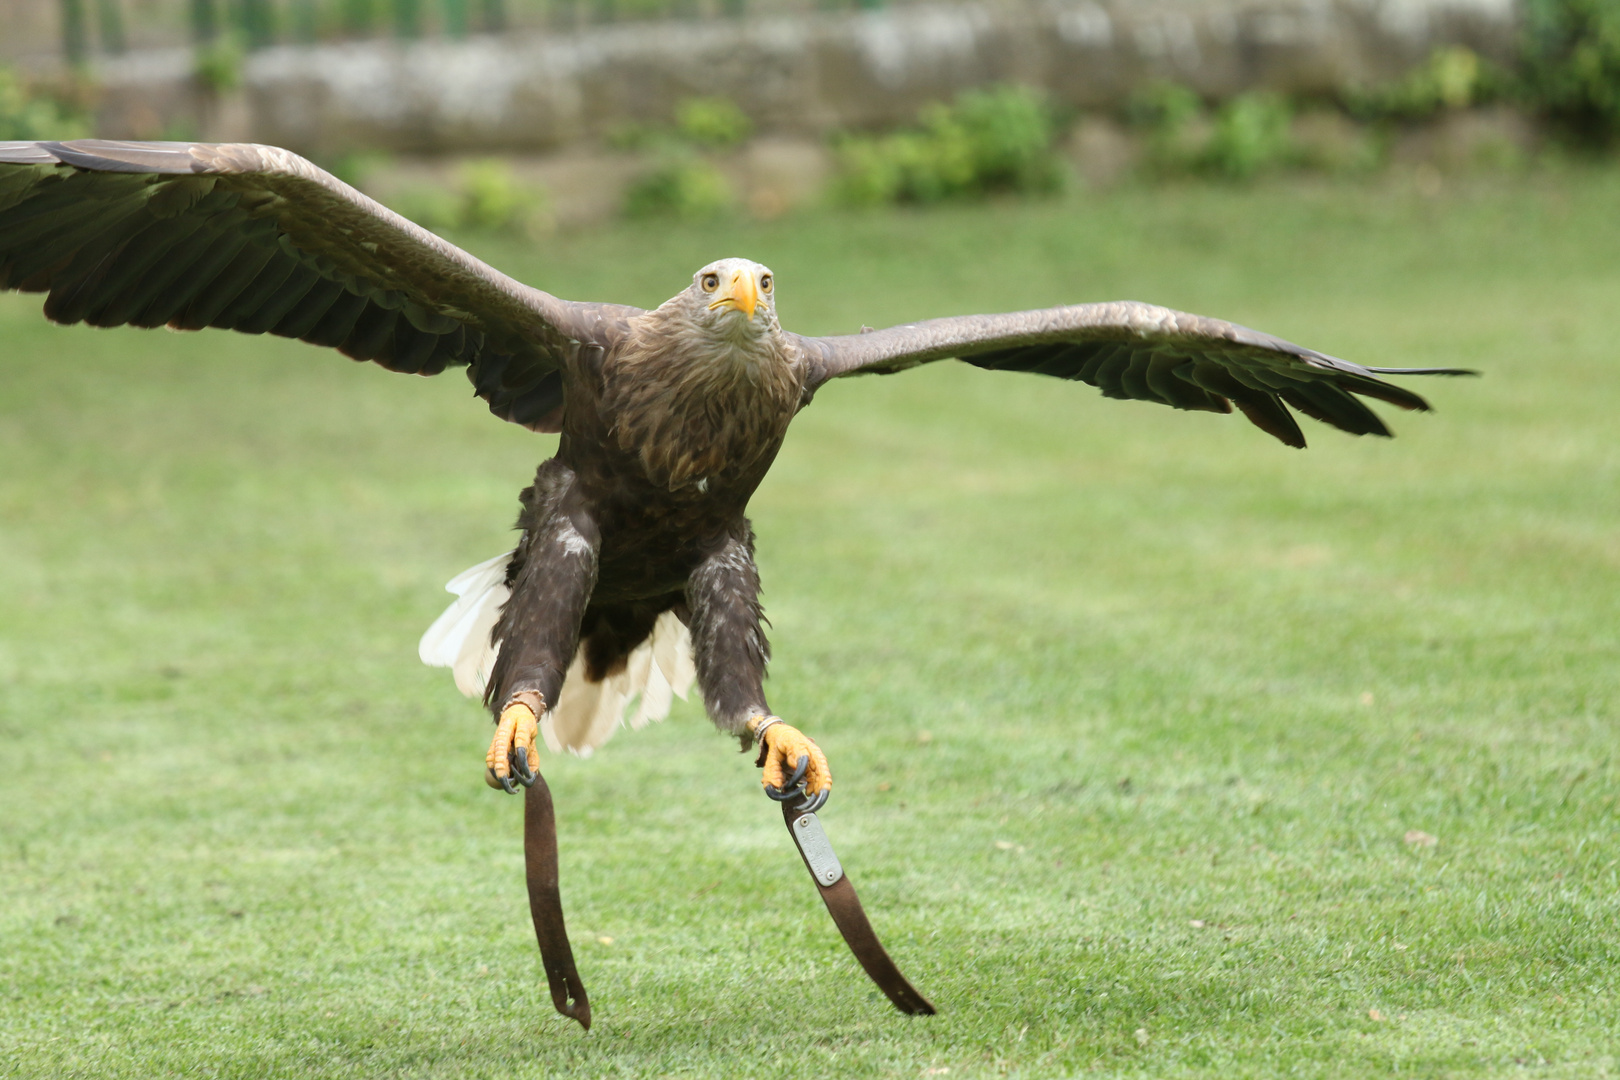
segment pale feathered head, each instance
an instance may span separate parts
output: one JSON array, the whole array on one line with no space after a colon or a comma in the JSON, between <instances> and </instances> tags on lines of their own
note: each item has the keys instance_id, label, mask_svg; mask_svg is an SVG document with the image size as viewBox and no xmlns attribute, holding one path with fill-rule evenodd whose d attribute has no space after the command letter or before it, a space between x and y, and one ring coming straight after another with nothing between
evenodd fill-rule
<instances>
[{"instance_id":1,"label":"pale feathered head","mask_svg":"<svg viewBox=\"0 0 1620 1080\"><path fill-rule=\"evenodd\" d=\"M747 259L727 258L710 263L694 275L692 285L680 295L693 320L713 332L716 337L736 341L765 336L779 329L774 303L774 276L769 268Z\"/></svg>"}]
</instances>

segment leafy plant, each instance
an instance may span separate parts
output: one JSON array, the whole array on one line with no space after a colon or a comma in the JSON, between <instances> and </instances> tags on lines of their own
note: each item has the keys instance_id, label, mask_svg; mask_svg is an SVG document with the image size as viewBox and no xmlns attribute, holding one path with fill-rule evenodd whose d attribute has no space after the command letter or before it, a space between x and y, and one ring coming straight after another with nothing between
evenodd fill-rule
<instances>
[{"instance_id":1,"label":"leafy plant","mask_svg":"<svg viewBox=\"0 0 1620 1080\"><path fill-rule=\"evenodd\" d=\"M1054 148L1055 125L1049 109L1036 92L1023 87L1003 86L963 93L951 106L935 105L923 111L919 128L875 137L849 135L835 145L841 170L837 190L843 201L861 204L932 202L948 198L978 196L1000 191L1034 193L1057 190L1065 178Z\"/></svg>"},{"instance_id":2,"label":"leafy plant","mask_svg":"<svg viewBox=\"0 0 1620 1080\"><path fill-rule=\"evenodd\" d=\"M609 144L620 150L650 152L655 162L628 186L623 207L625 215L632 218L669 218L699 220L713 217L732 202L732 193L723 175L703 155L729 149L743 143L752 133L752 122L731 100L717 97L686 98L676 105L674 128L631 123L619 126L608 135Z\"/></svg>"},{"instance_id":3,"label":"leafy plant","mask_svg":"<svg viewBox=\"0 0 1620 1080\"><path fill-rule=\"evenodd\" d=\"M496 159L482 159L464 164L458 175L460 199L460 227L485 232L510 231L532 236L549 231L550 221L548 202L543 191L522 185L506 162Z\"/></svg>"},{"instance_id":4,"label":"leafy plant","mask_svg":"<svg viewBox=\"0 0 1620 1080\"><path fill-rule=\"evenodd\" d=\"M674 154L632 182L625 195L624 214L632 218L673 218L685 220L699 220L714 217L731 202L731 193L723 176L710 164L698 157L684 154Z\"/></svg>"},{"instance_id":5,"label":"leafy plant","mask_svg":"<svg viewBox=\"0 0 1620 1080\"><path fill-rule=\"evenodd\" d=\"M709 149L724 149L743 143L752 132L752 123L739 107L727 98L701 97L684 99L676 106L676 128L681 137L697 146Z\"/></svg>"},{"instance_id":6,"label":"leafy plant","mask_svg":"<svg viewBox=\"0 0 1620 1080\"><path fill-rule=\"evenodd\" d=\"M207 44L199 45L193 57L193 76L197 84L207 92L216 95L224 94L236 89L241 85L245 53L236 34L228 34L216 38Z\"/></svg>"},{"instance_id":7,"label":"leafy plant","mask_svg":"<svg viewBox=\"0 0 1620 1080\"><path fill-rule=\"evenodd\" d=\"M1393 119L1408 120L1424 118L1445 110L1461 109L1480 104L1500 94L1506 77L1466 46L1450 45L1434 49L1425 62L1394 83L1367 89L1351 89L1344 94L1345 105L1352 114L1363 120Z\"/></svg>"},{"instance_id":8,"label":"leafy plant","mask_svg":"<svg viewBox=\"0 0 1620 1080\"><path fill-rule=\"evenodd\" d=\"M11 68L0 65L0 140L60 140L84 137L89 134L89 123L79 111L47 94L38 91L20 78Z\"/></svg>"},{"instance_id":9,"label":"leafy plant","mask_svg":"<svg viewBox=\"0 0 1620 1080\"><path fill-rule=\"evenodd\" d=\"M1217 112L1212 135L1201 157L1201 163L1206 170L1233 179L1247 179L1267 169L1292 164L1296 157L1290 129L1293 113L1292 105L1283 95L1262 91L1242 93L1224 103Z\"/></svg>"},{"instance_id":10,"label":"leafy plant","mask_svg":"<svg viewBox=\"0 0 1620 1080\"><path fill-rule=\"evenodd\" d=\"M1208 137L1208 124L1203 101L1193 90L1180 84L1158 80L1134 91L1128 100L1126 112L1129 122L1142 134L1147 165L1151 171L1164 172L1187 171L1194 166Z\"/></svg>"},{"instance_id":11,"label":"leafy plant","mask_svg":"<svg viewBox=\"0 0 1620 1080\"><path fill-rule=\"evenodd\" d=\"M1524 7L1525 39L1523 92L1527 102L1580 140L1597 143L1612 143L1620 133L1620 0L1527 0Z\"/></svg>"},{"instance_id":12,"label":"leafy plant","mask_svg":"<svg viewBox=\"0 0 1620 1080\"><path fill-rule=\"evenodd\" d=\"M533 238L549 232L553 224L545 191L520 183L507 163L496 158L468 162L458 170L451 185L416 185L402 189L388 200L391 209L433 232L460 231L507 234Z\"/></svg>"},{"instance_id":13,"label":"leafy plant","mask_svg":"<svg viewBox=\"0 0 1620 1080\"><path fill-rule=\"evenodd\" d=\"M1269 91L1252 91L1239 94L1219 106L1211 116L1200 97L1191 89L1172 83L1157 83L1144 88L1132 97L1127 114L1144 135L1149 169L1163 173L1203 173L1243 180L1267 170L1300 162L1291 131L1294 108L1286 97Z\"/></svg>"}]
</instances>

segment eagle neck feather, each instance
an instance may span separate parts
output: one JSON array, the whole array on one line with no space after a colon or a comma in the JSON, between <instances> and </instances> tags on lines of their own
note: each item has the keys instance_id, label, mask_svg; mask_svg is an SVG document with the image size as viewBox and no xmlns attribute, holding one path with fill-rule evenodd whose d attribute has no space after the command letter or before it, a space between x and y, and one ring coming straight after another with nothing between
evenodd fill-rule
<instances>
[{"instance_id":1,"label":"eagle neck feather","mask_svg":"<svg viewBox=\"0 0 1620 1080\"><path fill-rule=\"evenodd\" d=\"M774 321L763 334L742 328L730 334L710 321L695 317L678 298L635 319L625 344L603 369L604 398L613 438L622 451L637 456L649 479L673 492L746 470L779 443L800 402L800 371Z\"/></svg>"}]
</instances>

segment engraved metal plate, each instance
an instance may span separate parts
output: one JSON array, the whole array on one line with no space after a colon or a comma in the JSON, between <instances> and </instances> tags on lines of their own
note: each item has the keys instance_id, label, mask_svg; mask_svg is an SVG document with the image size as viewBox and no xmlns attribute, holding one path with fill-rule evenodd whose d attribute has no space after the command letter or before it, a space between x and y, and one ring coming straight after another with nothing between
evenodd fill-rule
<instances>
[{"instance_id":1,"label":"engraved metal plate","mask_svg":"<svg viewBox=\"0 0 1620 1080\"><path fill-rule=\"evenodd\" d=\"M815 813L805 813L794 819L793 826L795 839L803 854L818 885L829 886L836 883L843 875L842 867Z\"/></svg>"}]
</instances>

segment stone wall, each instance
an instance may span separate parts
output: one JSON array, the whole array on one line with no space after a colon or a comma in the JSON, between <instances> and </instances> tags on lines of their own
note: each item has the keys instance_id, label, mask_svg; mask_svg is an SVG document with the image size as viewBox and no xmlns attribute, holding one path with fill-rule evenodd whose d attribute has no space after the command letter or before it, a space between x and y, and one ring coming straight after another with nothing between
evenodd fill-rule
<instances>
[{"instance_id":1,"label":"stone wall","mask_svg":"<svg viewBox=\"0 0 1620 1080\"><path fill-rule=\"evenodd\" d=\"M1513 0L1051 0L1047 3L922 5L871 12L611 26L558 34L518 35L408 44L377 42L263 50L247 60L241 98L205 106L190 90L187 52L138 54L103 66L102 133L115 137L152 137L187 109L203 136L270 142L321 155L362 147L409 153L547 150L599 136L619 124L667 122L676 101L689 96L723 96L737 103L767 133L802 135L910 123L921 106L986 82L1009 81L1041 87L1060 103L1085 108L1117 107L1134 87L1153 79L1173 79L1218 97L1256 86L1311 94L1394 77L1441 44L1461 43L1497 60L1511 60L1517 34Z\"/></svg>"}]
</instances>

